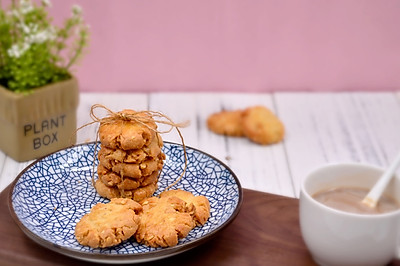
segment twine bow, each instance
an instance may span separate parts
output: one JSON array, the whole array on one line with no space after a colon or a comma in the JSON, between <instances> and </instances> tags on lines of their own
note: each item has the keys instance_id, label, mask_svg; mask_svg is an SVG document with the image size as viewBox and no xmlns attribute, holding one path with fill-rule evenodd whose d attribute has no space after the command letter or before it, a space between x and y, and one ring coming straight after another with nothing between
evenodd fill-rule
<instances>
[{"instance_id":1,"label":"twine bow","mask_svg":"<svg viewBox=\"0 0 400 266\"><path fill-rule=\"evenodd\" d=\"M168 190L179 182L183 177L186 171L187 167L187 157L186 148L182 134L178 128L186 127L189 123L188 122L180 123L176 123L171 119L167 116L160 112L156 111L132 111L132 113L116 112L111 110L105 106L100 104L95 104L91 106L90 115L93 121L86 124L78 128L77 131L85 127L96 123L100 123L100 125L114 123L119 120L128 121L132 121L140 124L146 127L150 130L156 133L161 134L169 133L175 128L179 135L182 143L184 154L185 163L183 171L179 178L166 188L164 191ZM166 130L160 131L148 125L153 122L160 124L168 125L170 127ZM109 115L105 117L100 117L95 114L95 110L100 108L107 111ZM97 129L96 138L96 142L95 153L97 149L98 137L98 131ZM94 172L93 170L92 182L94 183Z\"/></svg>"}]
</instances>

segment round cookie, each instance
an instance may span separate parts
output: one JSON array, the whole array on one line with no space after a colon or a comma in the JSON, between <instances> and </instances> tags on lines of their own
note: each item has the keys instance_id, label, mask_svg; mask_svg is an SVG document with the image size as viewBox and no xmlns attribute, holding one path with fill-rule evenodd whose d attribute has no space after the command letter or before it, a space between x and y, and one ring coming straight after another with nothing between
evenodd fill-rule
<instances>
[{"instance_id":1,"label":"round cookie","mask_svg":"<svg viewBox=\"0 0 400 266\"><path fill-rule=\"evenodd\" d=\"M135 237L138 242L153 247L168 247L177 245L179 238L183 238L187 236L191 229L195 228L195 223L190 213L193 211L193 205L189 206L182 200L176 197L161 198L151 197L141 202L143 210L137 232L136 232Z\"/></svg>"},{"instance_id":2,"label":"round cookie","mask_svg":"<svg viewBox=\"0 0 400 266\"><path fill-rule=\"evenodd\" d=\"M112 163L111 162L112 166L111 170L121 176L135 178L142 178L143 176L147 176L153 173L154 171L162 169L165 157L165 155L161 153L158 157L144 160L144 161L137 164L131 163L122 163L118 162Z\"/></svg>"},{"instance_id":3,"label":"round cookie","mask_svg":"<svg viewBox=\"0 0 400 266\"><path fill-rule=\"evenodd\" d=\"M97 179L95 183L95 188L98 194L103 197L106 198L110 199L115 198L129 198L134 200L138 202L142 200L150 197L154 194L158 187L157 182L149 184L149 185L130 190L121 190L116 187L109 187L102 182L101 180Z\"/></svg>"},{"instance_id":4,"label":"round cookie","mask_svg":"<svg viewBox=\"0 0 400 266\"><path fill-rule=\"evenodd\" d=\"M207 120L207 125L209 129L215 133L223 135L240 137L245 135L242 128L242 120L241 122L243 112L240 110L236 110L234 111L223 111L210 115Z\"/></svg>"},{"instance_id":5,"label":"round cookie","mask_svg":"<svg viewBox=\"0 0 400 266\"><path fill-rule=\"evenodd\" d=\"M147 146L143 146L142 149L148 157L155 157L159 155L162 152L163 142L162 138L160 134L156 133L156 135L152 142L148 145ZM125 161L128 162L130 161Z\"/></svg>"},{"instance_id":6,"label":"round cookie","mask_svg":"<svg viewBox=\"0 0 400 266\"><path fill-rule=\"evenodd\" d=\"M161 148L163 145L162 137L157 134L156 136L148 146L144 146L139 149L132 150L112 149L102 145L102 146L98 153L98 158L106 168L110 168L110 161L115 161L127 163L136 163L141 162L148 157L154 158L158 156L162 152Z\"/></svg>"},{"instance_id":7,"label":"round cookie","mask_svg":"<svg viewBox=\"0 0 400 266\"><path fill-rule=\"evenodd\" d=\"M94 186L98 194L102 197L109 199L117 198L121 198L121 194L119 190L118 189L114 187L110 187L105 184L99 179L97 179Z\"/></svg>"},{"instance_id":8,"label":"round cookie","mask_svg":"<svg viewBox=\"0 0 400 266\"><path fill-rule=\"evenodd\" d=\"M242 123L243 129L245 136L254 142L264 145L276 143L282 140L284 135L284 125L270 110L265 107L261 106L255 106L246 109L243 113L242 119Z\"/></svg>"},{"instance_id":9,"label":"round cookie","mask_svg":"<svg viewBox=\"0 0 400 266\"><path fill-rule=\"evenodd\" d=\"M180 189L175 189L177 190L173 190L165 191L160 194L160 198L177 197L181 199L187 203L188 205L193 204L195 208L194 214L194 218L196 222L196 224L204 225L208 219L210 215L210 206L209 201L206 197L201 195L199 196L194 196L191 192L182 190Z\"/></svg>"},{"instance_id":10,"label":"round cookie","mask_svg":"<svg viewBox=\"0 0 400 266\"><path fill-rule=\"evenodd\" d=\"M131 190L120 190L121 196L122 197L130 198L138 202L148 198L152 196L154 194L158 187L158 184L156 183L152 183L146 186Z\"/></svg>"},{"instance_id":11,"label":"round cookie","mask_svg":"<svg viewBox=\"0 0 400 266\"><path fill-rule=\"evenodd\" d=\"M102 182L106 185L110 187L115 186L120 183L121 183L122 180L120 176L117 174L111 171L102 165L100 163L97 168L97 171L99 179Z\"/></svg>"},{"instance_id":12,"label":"round cookie","mask_svg":"<svg viewBox=\"0 0 400 266\"><path fill-rule=\"evenodd\" d=\"M97 170L99 179L104 184L109 187L113 187L117 186L120 190L123 189L128 190L135 189L141 186L146 186L150 184L158 181L159 170L154 171L154 172L147 176L142 177L137 179L128 177L122 177L112 171L109 170L103 166L99 165Z\"/></svg>"},{"instance_id":13,"label":"round cookie","mask_svg":"<svg viewBox=\"0 0 400 266\"><path fill-rule=\"evenodd\" d=\"M116 162L135 163L140 162L144 160L147 156L145 152L141 149L125 151L126 150L117 149L113 149L102 146L98 153L98 158L102 165L103 165L108 168L112 168L111 162L118 161ZM136 152L131 152L131 151L135 151Z\"/></svg>"},{"instance_id":14,"label":"round cookie","mask_svg":"<svg viewBox=\"0 0 400 266\"><path fill-rule=\"evenodd\" d=\"M160 176L160 171L158 170L152 173L152 174L148 176L144 176L142 181L141 182L141 186L143 186L143 187L151 184L154 183L158 182L159 174Z\"/></svg>"},{"instance_id":15,"label":"round cookie","mask_svg":"<svg viewBox=\"0 0 400 266\"><path fill-rule=\"evenodd\" d=\"M149 185L157 182L158 180L159 171L154 171L151 175L147 176L145 176L139 179L135 179L127 177L123 178L122 182L120 182L117 186L119 190L129 190L136 189L140 187L145 187Z\"/></svg>"},{"instance_id":16,"label":"round cookie","mask_svg":"<svg viewBox=\"0 0 400 266\"><path fill-rule=\"evenodd\" d=\"M96 204L91 210L90 213L84 215L76 225L75 230L75 234L76 238L80 244L94 248L103 248L117 245L133 236L136 232L140 221L138 213L142 210L142 206L133 200L127 199L112 199L108 204L100 203Z\"/></svg>"},{"instance_id":17,"label":"round cookie","mask_svg":"<svg viewBox=\"0 0 400 266\"><path fill-rule=\"evenodd\" d=\"M140 118L148 120L148 121L141 123L131 120L125 120L121 119L110 122L104 122L100 124L99 131L99 136L101 144L109 148L114 149L122 149L124 150L139 149L146 145L149 145L152 141L156 134L155 130L157 129L157 126L153 119L148 115L144 113L137 113L136 115ZM124 110L118 113L125 115L133 114L136 113L132 110Z\"/></svg>"}]
</instances>

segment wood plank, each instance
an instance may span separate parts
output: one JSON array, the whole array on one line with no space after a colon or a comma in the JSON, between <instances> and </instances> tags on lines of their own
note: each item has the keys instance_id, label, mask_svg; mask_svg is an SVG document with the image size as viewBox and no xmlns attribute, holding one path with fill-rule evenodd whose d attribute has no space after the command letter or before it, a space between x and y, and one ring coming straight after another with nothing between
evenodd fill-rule
<instances>
[{"instance_id":1,"label":"wood plank","mask_svg":"<svg viewBox=\"0 0 400 266\"><path fill-rule=\"evenodd\" d=\"M279 113L287 129L287 137L285 141L285 145L296 194L299 195L301 180L313 169L327 163L342 162L363 162L383 166L387 164L388 158L398 150L392 146L399 146L398 133L400 129L399 117L400 111L399 101L393 93L318 93L278 93L276 97Z\"/></svg>"},{"instance_id":2,"label":"wood plank","mask_svg":"<svg viewBox=\"0 0 400 266\"><path fill-rule=\"evenodd\" d=\"M14 160L10 157L6 156L3 161L4 163L4 167L3 165L2 170L0 173L0 191L3 191L11 182L15 180L15 179L22 170L27 166L35 160L33 160L25 162L18 162Z\"/></svg>"},{"instance_id":3,"label":"wood plank","mask_svg":"<svg viewBox=\"0 0 400 266\"><path fill-rule=\"evenodd\" d=\"M368 134L367 139L363 139L357 136L357 138L365 151L365 158L361 158L363 162L371 163L383 167L388 166L400 150L400 98L397 98L396 94L388 93L353 93L351 95L354 100L354 104L356 107L364 124L363 127L367 130L360 130L358 127L357 133L366 131ZM366 148L365 146L370 147L370 149Z\"/></svg>"},{"instance_id":4,"label":"wood plank","mask_svg":"<svg viewBox=\"0 0 400 266\"><path fill-rule=\"evenodd\" d=\"M196 120L195 104L196 100L195 95L191 93L151 93L149 101L149 110L161 112L168 117L175 123L181 123L188 122L190 123L187 127L179 128L184 137L185 145L197 147L197 143ZM181 143L181 139L175 128L170 132L162 135L163 140L169 141L177 143ZM158 124L158 129L161 131L169 130L171 127L168 125Z\"/></svg>"}]
</instances>

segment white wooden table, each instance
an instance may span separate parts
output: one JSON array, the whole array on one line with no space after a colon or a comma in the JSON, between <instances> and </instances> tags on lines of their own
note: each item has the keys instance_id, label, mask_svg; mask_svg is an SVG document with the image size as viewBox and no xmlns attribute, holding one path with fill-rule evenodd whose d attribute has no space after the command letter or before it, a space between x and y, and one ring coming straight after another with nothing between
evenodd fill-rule
<instances>
[{"instance_id":1,"label":"white wooden table","mask_svg":"<svg viewBox=\"0 0 400 266\"><path fill-rule=\"evenodd\" d=\"M357 162L368 163L383 167L387 166L400 150L400 94L396 92L368 93L363 92L355 93L272 93L268 94L192 93L151 93L147 94L105 93L82 93L78 113L78 126L90 122L89 111L91 106L96 103L102 104L115 111L126 109L161 111L176 122L190 121L191 125L181 130L187 145L201 150L223 161L236 173L243 187L261 191L293 197L298 197L302 178L313 169L324 164L334 162ZM206 120L211 113L224 109L228 110L246 107L261 104L274 111L283 122L286 128L286 135L284 141L278 144L267 146L261 146L253 143L244 138L226 137L214 134L207 129ZM0 151L0 191L13 181L19 172L32 162L17 163ZM96 126L90 126L78 131L78 143L95 140ZM162 136L164 140L181 143L177 132L173 131Z\"/></svg>"}]
</instances>

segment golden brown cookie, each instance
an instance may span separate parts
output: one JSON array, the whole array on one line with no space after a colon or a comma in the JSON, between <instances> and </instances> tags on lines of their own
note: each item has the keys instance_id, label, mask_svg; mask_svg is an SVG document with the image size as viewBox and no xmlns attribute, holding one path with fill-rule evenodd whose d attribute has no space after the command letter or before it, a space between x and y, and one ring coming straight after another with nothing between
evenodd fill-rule
<instances>
[{"instance_id":1,"label":"golden brown cookie","mask_svg":"<svg viewBox=\"0 0 400 266\"><path fill-rule=\"evenodd\" d=\"M232 136L238 136L236 137L245 136L242 127L242 110L236 110L234 111L223 111L210 115L207 120L207 125L209 129L215 133L223 135Z\"/></svg>"},{"instance_id":2,"label":"golden brown cookie","mask_svg":"<svg viewBox=\"0 0 400 266\"><path fill-rule=\"evenodd\" d=\"M158 170L152 173L152 174L148 176L144 176L142 181L141 182L141 186L143 187L157 182L160 174L160 171Z\"/></svg>"},{"instance_id":3,"label":"golden brown cookie","mask_svg":"<svg viewBox=\"0 0 400 266\"><path fill-rule=\"evenodd\" d=\"M93 248L103 248L117 245L133 236L136 232L140 221L138 213L142 210L142 206L138 203L129 199L112 199L108 204L99 203L94 206L89 213L84 215L76 225L75 230L75 235L78 241L82 245L89 246Z\"/></svg>"},{"instance_id":4,"label":"golden brown cookie","mask_svg":"<svg viewBox=\"0 0 400 266\"><path fill-rule=\"evenodd\" d=\"M157 134L157 135L149 145L150 146L144 146L139 149L132 150L112 149L102 145L98 153L98 158L101 163L108 168L112 167L111 162L136 163L141 162L147 158L154 158L158 156L161 152L161 147L163 146L163 142L161 136Z\"/></svg>"},{"instance_id":5,"label":"golden brown cookie","mask_svg":"<svg viewBox=\"0 0 400 266\"><path fill-rule=\"evenodd\" d=\"M99 164L97 168L97 171L99 179L106 185L110 187L116 186L116 185L120 184L122 180L121 176L116 173L113 172L105 167L101 164Z\"/></svg>"},{"instance_id":6,"label":"golden brown cookie","mask_svg":"<svg viewBox=\"0 0 400 266\"><path fill-rule=\"evenodd\" d=\"M110 187L105 184L99 179L98 178L95 182L95 188L98 194L103 197L106 198L110 199L115 198L129 198L134 200L138 202L142 200L150 197L154 194L158 187L158 186L157 182L148 184L147 186L139 187L137 189L127 190L122 189L118 189L118 187Z\"/></svg>"},{"instance_id":7,"label":"golden brown cookie","mask_svg":"<svg viewBox=\"0 0 400 266\"><path fill-rule=\"evenodd\" d=\"M143 113L138 113L137 116L143 119L147 119L148 121L141 123L131 120L116 120L112 122L101 123L99 129L99 136L101 144L109 148L114 149L120 149L124 150L139 149L146 145L149 145L153 140L156 135L155 131L157 128L157 126L153 119L148 115ZM132 110L124 110L118 113L127 114L131 114L136 113Z\"/></svg>"},{"instance_id":8,"label":"golden brown cookie","mask_svg":"<svg viewBox=\"0 0 400 266\"><path fill-rule=\"evenodd\" d=\"M147 155L145 153L142 149L132 150L127 151L119 149L111 149L106 147L102 145L102 146L98 153L98 158L100 163L104 166L108 168L112 168L112 163L118 162L131 163L137 163L142 161L146 159ZM131 151L135 151L136 152L131 152Z\"/></svg>"},{"instance_id":9,"label":"golden brown cookie","mask_svg":"<svg viewBox=\"0 0 400 266\"><path fill-rule=\"evenodd\" d=\"M154 171L151 175L147 176L145 176L139 179L135 179L127 177L123 178L122 182L120 182L117 186L119 190L129 190L136 189L140 187L145 187L149 185L157 182L158 180L159 171Z\"/></svg>"},{"instance_id":10,"label":"golden brown cookie","mask_svg":"<svg viewBox=\"0 0 400 266\"><path fill-rule=\"evenodd\" d=\"M141 202L143 208L138 229L135 235L137 242L153 247L168 247L177 245L178 239L186 237L190 231L196 226L191 214L193 211L193 205L188 206L186 202L176 197L170 197L162 198L152 197Z\"/></svg>"},{"instance_id":11,"label":"golden brown cookie","mask_svg":"<svg viewBox=\"0 0 400 266\"><path fill-rule=\"evenodd\" d=\"M123 189L128 190L135 189L141 186L146 186L150 184L158 181L159 170L157 170L150 174L150 175L139 178L122 177L116 173L107 169L103 166L99 164L97 170L98 176L102 183L109 187L113 187L117 186L119 189Z\"/></svg>"},{"instance_id":12,"label":"golden brown cookie","mask_svg":"<svg viewBox=\"0 0 400 266\"><path fill-rule=\"evenodd\" d=\"M94 186L98 194L103 197L108 199L117 198L121 198L120 190L115 187L110 187L105 184L99 179L97 179Z\"/></svg>"},{"instance_id":13,"label":"golden brown cookie","mask_svg":"<svg viewBox=\"0 0 400 266\"><path fill-rule=\"evenodd\" d=\"M142 178L143 176L147 176L151 174L155 171L162 169L164 163L163 160L165 159L165 155L163 153L158 156L159 157L147 159L142 162L138 163L129 163L111 162L112 167L111 170L121 176L135 178ZM101 161L100 164L102 164Z\"/></svg>"},{"instance_id":14,"label":"golden brown cookie","mask_svg":"<svg viewBox=\"0 0 400 266\"><path fill-rule=\"evenodd\" d=\"M138 202L153 196L158 187L158 184L156 183L152 183L146 186L131 190L120 190L121 196L121 197L130 198Z\"/></svg>"},{"instance_id":15,"label":"golden brown cookie","mask_svg":"<svg viewBox=\"0 0 400 266\"><path fill-rule=\"evenodd\" d=\"M173 190L165 191L160 194L160 198L177 197L185 201L188 205L193 204L195 208L194 214L194 218L196 222L196 224L203 225L205 224L208 219L210 215L210 207L209 200L204 196L195 196L190 192L179 189L175 189L177 190Z\"/></svg>"},{"instance_id":16,"label":"golden brown cookie","mask_svg":"<svg viewBox=\"0 0 400 266\"><path fill-rule=\"evenodd\" d=\"M255 106L246 109L243 113L242 121L243 125L243 130L246 136L247 137L254 142L265 145L268 144L276 143L282 140L284 136L284 126L282 122L267 108L262 106Z\"/></svg>"}]
</instances>

